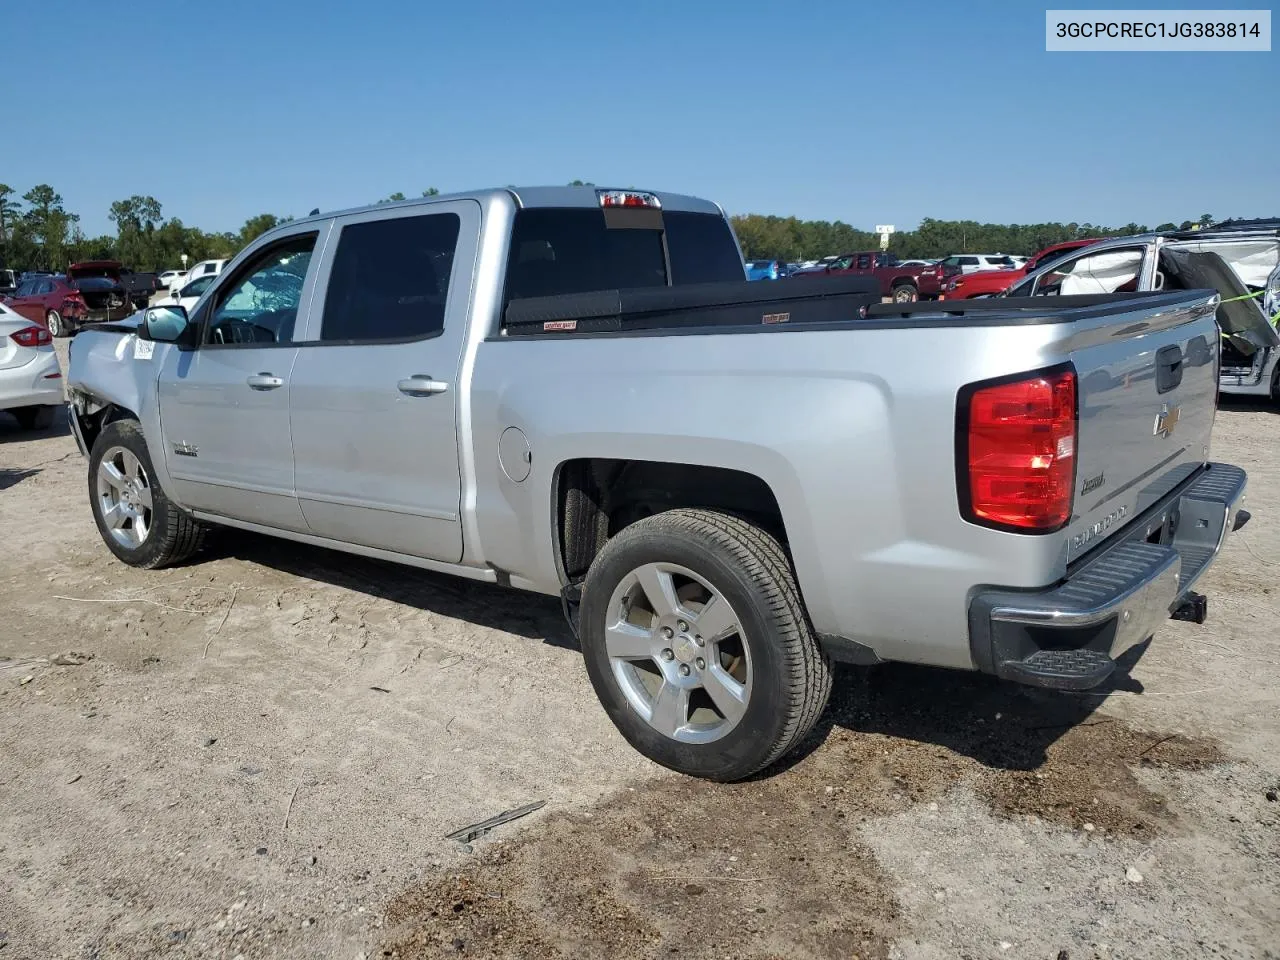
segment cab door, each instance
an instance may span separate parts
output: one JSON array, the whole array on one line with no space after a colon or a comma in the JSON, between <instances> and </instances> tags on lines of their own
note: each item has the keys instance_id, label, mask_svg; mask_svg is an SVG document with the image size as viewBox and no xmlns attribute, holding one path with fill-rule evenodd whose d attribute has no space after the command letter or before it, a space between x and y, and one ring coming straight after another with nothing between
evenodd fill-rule
<instances>
[{"instance_id":1,"label":"cab door","mask_svg":"<svg viewBox=\"0 0 1280 960\"><path fill-rule=\"evenodd\" d=\"M291 384L299 331L305 330L318 261L329 226L309 224L284 234L275 234L202 298L191 318L201 333L195 350L167 350L157 381L164 453L179 501L193 509L279 529L303 531L307 528L296 498L289 418Z\"/></svg>"},{"instance_id":2,"label":"cab door","mask_svg":"<svg viewBox=\"0 0 1280 960\"><path fill-rule=\"evenodd\" d=\"M390 211L372 211L341 220L330 245L335 251L320 282L309 341L300 344L292 377L290 417L298 499L310 530L319 536L424 558L456 563L462 556L461 499L458 425L459 369L466 338L481 215L477 201L434 202Z\"/></svg>"}]
</instances>

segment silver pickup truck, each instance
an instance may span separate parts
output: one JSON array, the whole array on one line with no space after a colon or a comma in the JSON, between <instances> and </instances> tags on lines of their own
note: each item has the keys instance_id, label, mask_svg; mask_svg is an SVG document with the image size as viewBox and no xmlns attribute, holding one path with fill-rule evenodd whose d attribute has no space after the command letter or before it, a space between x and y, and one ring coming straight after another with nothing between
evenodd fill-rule
<instances>
[{"instance_id":1,"label":"silver pickup truck","mask_svg":"<svg viewBox=\"0 0 1280 960\"><path fill-rule=\"evenodd\" d=\"M716 204L673 194L569 188L508 189L315 215L274 229L240 253L190 311L169 305L74 340L68 377L72 428L87 459L91 509L106 544L123 562L150 569L190 558L209 524L230 526L560 597L601 703L627 740L652 760L692 775L732 781L764 768L799 742L825 709L835 661L906 661L988 673L1044 688L1083 689L1106 681L1121 653L1149 637L1170 614L1202 621L1205 600L1192 589L1234 528L1243 523L1244 471L1208 460L1219 350L1213 290L885 305L865 277L749 285L732 229Z\"/></svg>"}]
</instances>

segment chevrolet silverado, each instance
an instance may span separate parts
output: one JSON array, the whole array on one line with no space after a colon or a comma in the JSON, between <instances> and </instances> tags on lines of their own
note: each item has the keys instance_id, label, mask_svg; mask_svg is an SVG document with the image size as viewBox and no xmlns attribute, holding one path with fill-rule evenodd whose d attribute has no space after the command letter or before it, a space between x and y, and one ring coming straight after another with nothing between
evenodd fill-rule
<instances>
[{"instance_id":1,"label":"chevrolet silverado","mask_svg":"<svg viewBox=\"0 0 1280 960\"><path fill-rule=\"evenodd\" d=\"M800 742L825 709L834 661L902 661L990 673L1011 681L1077 691L1106 681L1120 654L1151 636L1170 615L1202 620L1205 600L1193 589L1233 529L1243 522L1244 471L1209 459L1218 349L1217 294L1206 290L934 304L881 304L875 278L833 276L796 284L746 283L736 238L718 205L678 194L572 188L504 189L386 204L290 221L252 242L191 307L159 306L73 342L68 375L71 426L86 460L90 509L106 546L124 563L152 569L192 558L210 525L238 528L559 597L599 700L627 741L652 760L691 775L735 781L771 764Z\"/></svg>"}]
</instances>

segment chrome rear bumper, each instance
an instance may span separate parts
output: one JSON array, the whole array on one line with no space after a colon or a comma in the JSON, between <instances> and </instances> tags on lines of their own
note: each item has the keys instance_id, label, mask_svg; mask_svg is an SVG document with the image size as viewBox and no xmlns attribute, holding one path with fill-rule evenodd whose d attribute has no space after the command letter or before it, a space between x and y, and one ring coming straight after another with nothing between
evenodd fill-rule
<instances>
[{"instance_id":1,"label":"chrome rear bumper","mask_svg":"<svg viewBox=\"0 0 1280 960\"><path fill-rule=\"evenodd\" d=\"M993 588L980 590L970 604L970 646L977 668L1014 681L1058 689L1087 689L1104 681L1115 669L1115 658L1149 637L1180 605L1220 552L1228 535L1249 520L1242 508L1247 479L1242 469L1227 464L1212 464L1129 525L1127 529L1084 559L1061 584L1039 592Z\"/></svg>"}]
</instances>

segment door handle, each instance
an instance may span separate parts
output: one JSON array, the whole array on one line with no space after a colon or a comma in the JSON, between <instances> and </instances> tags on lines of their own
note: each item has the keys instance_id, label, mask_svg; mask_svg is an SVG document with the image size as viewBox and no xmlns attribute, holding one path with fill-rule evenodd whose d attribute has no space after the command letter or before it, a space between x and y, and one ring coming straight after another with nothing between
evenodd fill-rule
<instances>
[{"instance_id":1,"label":"door handle","mask_svg":"<svg viewBox=\"0 0 1280 960\"><path fill-rule=\"evenodd\" d=\"M435 380L427 375L414 375L414 376L400 380L397 385L399 391L410 396L428 396L443 393L448 389L448 384L444 382Z\"/></svg>"},{"instance_id":2,"label":"door handle","mask_svg":"<svg viewBox=\"0 0 1280 960\"><path fill-rule=\"evenodd\" d=\"M257 390L270 390L278 388L282 386L284 382L283 378L265 372L249 376L246 382L251 388Z\"/></svg>"},{"instance_id":3,"label":"door handle","mask_svg":"<svg viewBox=\"0 0 1280 960\"><path fill-rule=\"evenodd\" d=\"M1183 373L1183 355L1179 344L1170 344L1159 349L1156 354L1157 377L1156 377L1158 395L1174 389L1181 384Z\"/></svg>"}]
</instances>

